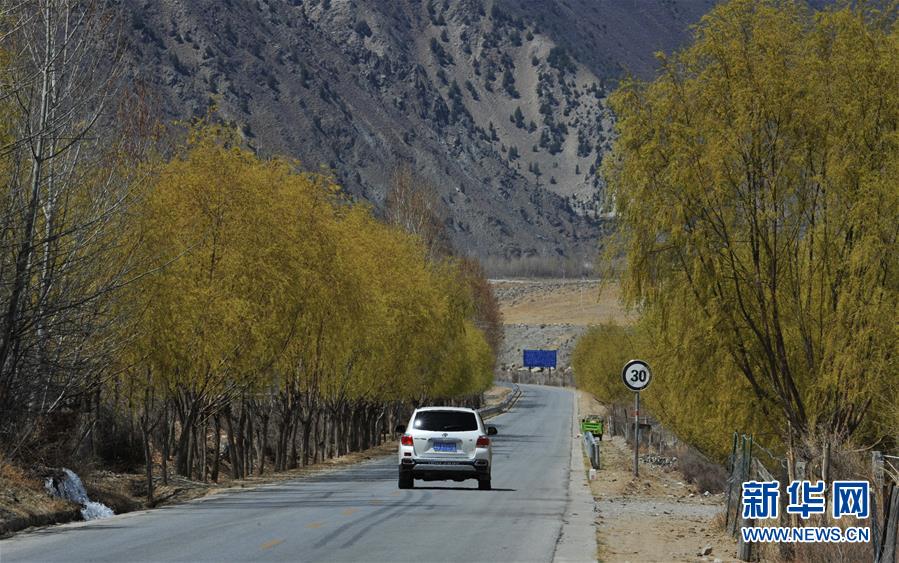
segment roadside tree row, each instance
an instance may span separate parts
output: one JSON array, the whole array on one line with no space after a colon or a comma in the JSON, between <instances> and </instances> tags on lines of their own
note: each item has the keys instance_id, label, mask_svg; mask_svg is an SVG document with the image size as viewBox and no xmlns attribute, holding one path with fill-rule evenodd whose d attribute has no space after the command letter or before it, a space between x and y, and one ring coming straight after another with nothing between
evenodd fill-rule
<instances>
[{"instance_id":1,"label":"roadside tree row","mask_svg":"<svg viewBox=\"0 0 899 563\"><path fill-rule=\"evenodd\" d=\"M819 459L823 442L892 446L899 430L896 353L897 329L899 178L899 38L893 11L847 5L816 12L797 2L733 0L713 9L698 26L691 47L661 60L662 70L653 82L626 81L612 98L619 136L603 170L616 206L626 266L620 276L628 300L643 316L631 333L632 351L653 363L655 378L644 399L653 412L682 435L720 457L730 446L730 431L752 432L793 459ZM619 373L586 350L580 350L579 379L617 378ZM612 340L622 335L605 330Z\"/></svg>"},{"instance_id":2,"label":"roadside tree row","mask_svg":"<svg viewBox=\"0 0 899 563\"><path fill-rule=\"evenodd\" d=\"M475 398L491 384L494 355L482 332L475 327L474 301L466 275L454 259L431 259L422 239L376 220L367 206L348 202L328 177L299 171L297 163L281 158L260 158L244 148L230 130L214 125L199 125L171 158L152 167L149 185L132 211L122 252L144 268L138 279L124 287L118 299L119 315L128 320L120 377L112 384L127 389L127 412L140 412L145 441L160 450L172 447L177 473L201 479L217 478L221 454L226 451L232 477L241 477L270 465L278 471L375 445L410 405L423 401Z\"/></svg>"}]
</instances>

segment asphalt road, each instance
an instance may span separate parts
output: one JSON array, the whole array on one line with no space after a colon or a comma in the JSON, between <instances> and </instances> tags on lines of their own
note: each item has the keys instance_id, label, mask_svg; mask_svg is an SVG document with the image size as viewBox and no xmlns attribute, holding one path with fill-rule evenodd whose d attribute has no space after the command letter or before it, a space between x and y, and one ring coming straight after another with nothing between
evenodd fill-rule
<instances>
[{"instance_id":1,"label":"asphalt road","mask_svg":"<svg viewBox=\"0 0 899 563\"><path fill-rule=\"evenodd\" d=\"M185 504L121 515L109 519L44 528L0 541L0 561L266 561L552 561L570 508L569 485L572 439L573 394L565 389L522 386L524 394L512 410L489 421L500 430L494 441L493 491L478 491L476 482L417 482L414 490L398 490L395 457L382 458L314 477L219 494ZM593 559L593 550L585 547L582 559Z\"/></svg>"}]
</instances>

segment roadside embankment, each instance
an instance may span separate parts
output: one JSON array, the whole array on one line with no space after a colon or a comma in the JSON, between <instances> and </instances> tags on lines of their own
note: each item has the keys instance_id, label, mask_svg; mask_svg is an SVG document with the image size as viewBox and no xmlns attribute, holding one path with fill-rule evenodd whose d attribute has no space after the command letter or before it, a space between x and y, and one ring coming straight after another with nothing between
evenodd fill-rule
<instances>
[{"instance_id":1,"label":"roadside embankment","mask_svg":"<svg viewBox=\"0 0 899 563\"><path fill-rule=\"evenodd\" d=\"M483 404L485 408L493 407L499 404L512 392L513 388L507 385L495 385L484 393L484 400Z\"/></svg>"},{"instance_id":2,"label":"roadside embankment","mask_svg":"<svg viewBox=\"0 0 899 563\"><path fill-rule=\"evenodd\" d=\"M12 465L0 462L0 538L27 527L69 522L81 519L81 507L74 503L52 497L45 492L42 480Z\"/></svg>"},{"instance_id":3,"label":"roadside embankment","mask_svg":"<svg viewBox=\"0 0 899 563\"><path fill-rule=\"evenodd\" d=\"M597 542L599 546L599 559L606 562L625 561L736 561L736 542L723 531L719 515L723 515L725 500L723 495L699 490L688 482L677 466L676 459L646 455L641 458L639 479L633 476L633 450L622 437L605 435L601 444L601 466L590 486L595 501ZM607 408L587 393L579 391L578 414L607 414Z\"/></svg>"},{"instance_id":4,"label":"roadside embankment","mask_svg":"<svg viewBox=\"0 0 899 563\"><path fill-rule=\"evenodd\" d=\"M396 445L391 439L379 446L360 452L356 452L298 469L235 480L223 475L218 483L194 481L175 475L170 476L164 485L160 477L154 478L155 502L149 506L146 501L146 480L144 474L84 470L81 476L90 498L107 505L117 514L181 503L234 488L247 488L324 473L363 461L395 452ZM45 490L40 470L25 470L6 464L0 467L0 539L31 527L44 526L82 520L81 507L74 503L51 497Z\"/></svg>"}]
</instances>

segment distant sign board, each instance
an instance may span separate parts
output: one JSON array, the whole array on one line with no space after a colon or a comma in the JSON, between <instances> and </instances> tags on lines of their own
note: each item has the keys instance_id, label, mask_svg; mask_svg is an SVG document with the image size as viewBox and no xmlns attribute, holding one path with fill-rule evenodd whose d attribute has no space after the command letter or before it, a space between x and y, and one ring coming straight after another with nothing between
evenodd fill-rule
<instances>
[{"instance_id":1,"label":"distant sign board","mask_svg":"<svg viewBox=\"0 0 899 563\"><path fill-rule=\"evenodd\" d=\"M557 350L523 350L523 365L527 367L556 368L557 362Z\"/></svg>"}]
</instances>

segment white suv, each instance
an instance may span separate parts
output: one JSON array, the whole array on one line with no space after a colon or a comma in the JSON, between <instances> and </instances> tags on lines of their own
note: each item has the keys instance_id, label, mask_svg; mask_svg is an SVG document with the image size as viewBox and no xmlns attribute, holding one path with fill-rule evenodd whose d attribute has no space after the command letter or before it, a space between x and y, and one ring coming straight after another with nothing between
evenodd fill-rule
<instances>
[{"instance_id":1,"label":"white suv","mask_svg":"<svg viewBox=\"0 0 899 563\"><path fill-rule=\"evenodd\" d=\"M398 425L396 431L402 434L398 453L399 469L398 485L401 490L414 487L414 479L463 481L467 479L478 479L479 489L489 490L491 486L492 453L490 436L498 434L494 426L485 426L478 412L467 408L443 407L427 407L414 410L408 425Z\"/></svg>"}]
</instances>

